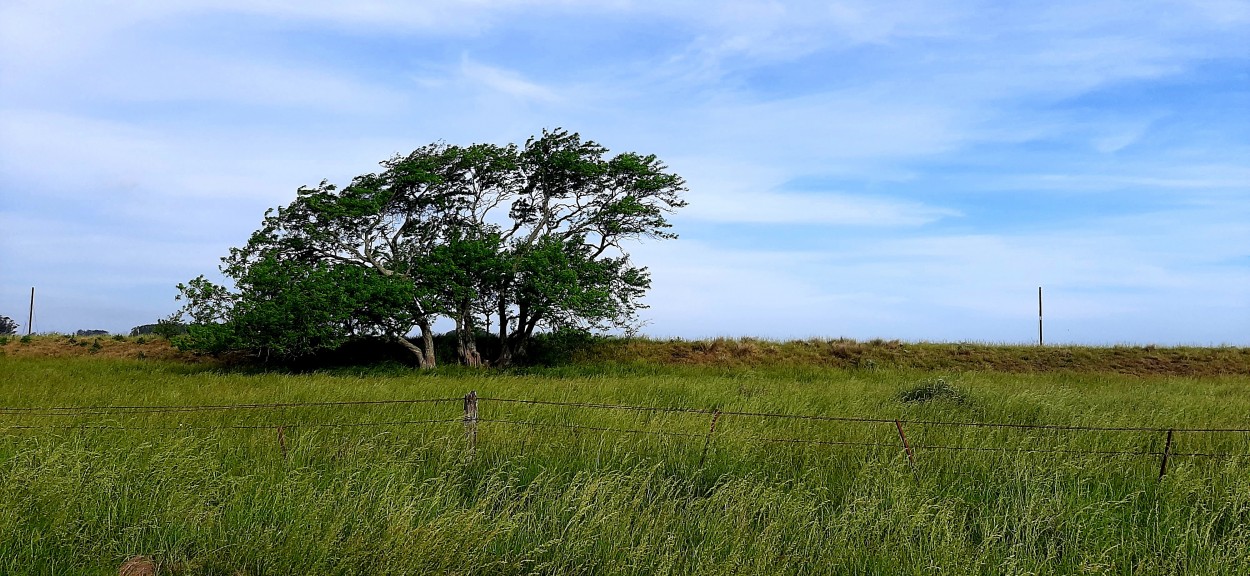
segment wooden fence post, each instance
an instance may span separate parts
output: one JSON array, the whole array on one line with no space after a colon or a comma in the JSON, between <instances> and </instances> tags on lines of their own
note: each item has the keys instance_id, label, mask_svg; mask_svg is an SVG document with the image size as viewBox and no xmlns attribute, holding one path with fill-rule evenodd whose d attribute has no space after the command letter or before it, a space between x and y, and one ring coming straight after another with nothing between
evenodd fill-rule
<instances>
[{"instance_id":1,"label":"wooden fence post","mask_svg":"<svg viewBox=\"0 0 1250 576\"><path fill-rule=\"evenodd\" d=\"M285 434L285 426L280 424L277 428L277 438L284 461L287 459L288 451Z\"/></svg>"},{"instance_id":2,"label":"wooden fence post","mask_svg":"<svg viewBox=\"0 0 1250 576\"><path fill-rule=\"evenodd\" d=\"M1174 429L1168 429L1164 450L1162 454L1160 471L1159 474L1160 481L1166 473L1173 440Z\"/></svg>"},{"instance_id":3,"label":"wooden fence post","mask_svg":"<svg viewBox=\"0 0 1250 576\"><path fill-rule=\"evenodd\" d=\"M477 438L478 407L477 403L478 399L476 391L472 391L464 397L464 415L463 419L465 426L466 440L470 451L475 450Z\"/></svg>"},{"instance_id":4,"label":"wooden fence post","mask_svg":"<svg viewBox=\"0 0 1250 576\"><path fill-rule=\"evenodd\" d=\"M905 435L901 422L896 419L895 422L897 430L914 473L916 472L916 464L914 454Z\"/></svg>"},{"instance_id":5,"label":"wooden fence post","mask_svg":"<svg viewBox=\"0 0 1250 576\"><path fill-rule=\"evenodd\" d=\"M709 431L705 440L705 444L703 448L699 464L699 468L703 467L713 434L717 425L718 420L721 413L720 409L716 409L713 414Z\"/></svg>"}]
</instances>

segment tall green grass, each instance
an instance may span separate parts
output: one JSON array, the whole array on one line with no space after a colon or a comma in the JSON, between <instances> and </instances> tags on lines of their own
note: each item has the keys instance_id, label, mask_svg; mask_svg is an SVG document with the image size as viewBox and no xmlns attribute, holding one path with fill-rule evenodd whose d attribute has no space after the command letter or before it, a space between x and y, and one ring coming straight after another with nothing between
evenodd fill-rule
<instances>
[{"instance_id":1,"label":"tall green grass","mask_svg":"<svg viewBox=\"0 0 1250 576\"><path fill-rule=\"evenodd\" d=\"M126 558L140 554L156 559L165 574L287 574L1250 574L1250 463L1246 457L1175 457L1161 480L1158 456L1087 454L1091 451L1160 451L1163 435L1151 432L1071 432L907 424L908 438L917 448L912 468L891 425L723 415L709 441L710 414L608 410L491 401L506 398L894 419L1111 426L1245 428L1250 405L1245 378L1136 377L1101 374L1016 374L804 367L661 367L650 365L575 366L508 373L442 369L430 373L379 371L294 374L226 372L171 363L81 358L6 358L0 365L0 407L186 405L450 398L448 403L327 406L147 413L0 414L0 574L114 574ZM1250 452L1245 435L1190 433L1176 436L1174 452ZM459 421L461 406L456 400L471 389L481 396L475 446ZM940 382L955 392L918 399L908 393ZM782 440L852 442L871 446L799 443ZM932 449L924 446L993 448L1001 451Z\"/></svg>"}]
</instances>

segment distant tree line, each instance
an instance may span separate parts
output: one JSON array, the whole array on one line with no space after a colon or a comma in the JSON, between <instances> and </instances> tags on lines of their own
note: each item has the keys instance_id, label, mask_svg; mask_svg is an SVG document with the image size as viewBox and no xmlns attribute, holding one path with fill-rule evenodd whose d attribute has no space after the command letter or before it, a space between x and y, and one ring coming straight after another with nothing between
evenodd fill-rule
<instances>
[{"instance_id":1,"label":"distant tree line","mask_svg":"<svg viewBox=\"0 0 1250 576\"><path fill-rule=\"evenodd\" d=\"M14 320L6 316L0 316L0 335L15 335L19 326Z\"/></svg>"},{"instance_id":2,"label":"distant tree line","mask_svg":"<svg viewBox=\"0 0 1250 576\"><path fill-rule=\"evenodd\" d=\"M290 360L339 347L353 339L372 338L398 343L424 368L436 365L433 323L439 317L454 321L455 355L463 365L506 365L524 356L537 331L634 329L650 279L647 269L631 262L625 242L645 238L673 238L667 216L684 205L685 182L653 155L626 153L609 156L607 148L561 129L528 139L523 146L430 144L381 163L382 171L357 176L342 189L325 181L314 187L300 187L293 203L268 212L245 246L231 249L220 268L230 287L199 277L177 287L183 306L169 321L186 324L186 334L175 339L184 348L206 352L246 351L266 359ZM492 335L492 358L484 358L477 341L483 332ZM405 336L413 331L421 335L415 343Z\"/></svg>"},{"instance_id":3,"label":"distant tree line","mask_svg":"<svg viewBox=\"0 0 1250 576\"><path fill-rule=\"evenodd\" d=\"M187 333L187 329L186 325L180 322L168 320L160 320L155 323L142 325L134 327L130 332L130 337L153 335L169 338Z\"/></svg>"}]
</instances>

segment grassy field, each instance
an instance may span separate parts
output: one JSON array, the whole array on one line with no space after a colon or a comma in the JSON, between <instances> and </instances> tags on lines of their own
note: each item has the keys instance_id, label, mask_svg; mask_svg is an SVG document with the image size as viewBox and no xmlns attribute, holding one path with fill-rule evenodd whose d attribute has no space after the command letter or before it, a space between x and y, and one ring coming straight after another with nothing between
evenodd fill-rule
<instances>
[{"instance_id":1,"label":"grassy field","mask_svg":"<svg viewBox=\"0 0 1250 576\"><path fill-rule=\"evenodd\" d=\"M124 560L142 554L168 574L1127 574L1247 574L1250 565L1250 434L1176 432L1167 474L1158 478L1166 434L1153 430L1077 430L948 426L921 422L999 423L1161 429L1250 427L1250 378L1243 349L1067 349L830 341L780 344L752 340L615 344L574 365L517 371L353 369L291 374L186 362L154 342L103 339L99 345L35 340L0 347L0 574L117 574ZM472 389L481 396L475 444L467 438L460 397ZM857 417L888 422L853 422L750 416L745 413ZM189 410L98 409L102 406L200 406L284 404ZM577 402L705 411L629 410L567 405ZM892 420L901 420L916 453L911 466ZM396 399L442 399L446 402L362 404ZM567 403L563 405L504 402L522 399ZM1099 371L1095 358L1116 358Z\"/></svg>"}]
</instances>

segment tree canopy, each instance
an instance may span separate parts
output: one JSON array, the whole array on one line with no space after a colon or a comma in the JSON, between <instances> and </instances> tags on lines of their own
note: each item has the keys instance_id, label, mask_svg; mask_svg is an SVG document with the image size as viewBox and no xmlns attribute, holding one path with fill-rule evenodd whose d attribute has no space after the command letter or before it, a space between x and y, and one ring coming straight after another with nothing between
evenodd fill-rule
<instances>
[{"instance_id":1,"label":"tree canopy","mask_svg":"<svg viewBox=\"0 0 1250 576\"><path fill-rule=\"evenodd\" d=\"M633 264L626 249L630 240L675 238L666 216L683 206L684 181L653 155L626 153L609 156L607 148L562 129L531 138L521 146L430 144L381 163L382 171L360 175L341 188L325 181L314 187L300 187L293 203L268 212L244 247L232 249L220 268L234 288L217 285L202 276L178 287L184 306L176 315L190 321L183 345L206 351L247 350L267 358L294 358L337 346L357 336L384 337L406 346L424 367L434 365L432 324L439 316L454 320L459 361L472 366L483 363L474 334L494 326L501 346L495 364L507 364L524 352L536 330L631 328L651 280L646 268ZM404 336L420 330L421 342L415 345Z\"/></svg>"}]
</instances>

